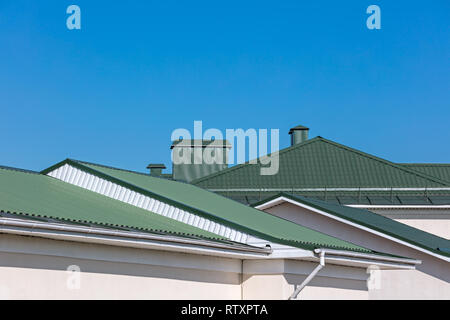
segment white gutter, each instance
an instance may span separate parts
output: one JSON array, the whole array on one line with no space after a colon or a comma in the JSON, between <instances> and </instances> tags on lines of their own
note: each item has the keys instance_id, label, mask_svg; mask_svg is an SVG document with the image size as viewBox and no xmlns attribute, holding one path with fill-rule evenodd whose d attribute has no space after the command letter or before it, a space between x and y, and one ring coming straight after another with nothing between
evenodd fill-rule
<instances>
[{"instance_id":1,"label":"white gutter","mask_svg":"<svg viewBox=\"0 0 450 320\"><path fill-rule=\"evenodd\" d=\"M365 253L347 251L330 249L315 249L314 252L317 253L325 253L329 256L333 255L334 256L347 257L372 260L384 262L403 263L401 264L415 265L423 263L421 260L405 258L389 256L385 256Z\"/></svg>"},{"instance_id":2,"label":"white gutter","mask_svg":"<svg viewBox=\"0 0 450 320\"><path fill-rule=\"evenodd\" d=\"M281 196L281 197L274 199L262 204L255 207L255 208L260 210L264 210L269 208L280 204L284 201L317 213L332 219L354 227L363 230L381 237L403 245L412 248L416 250L438 258L445 261L450 262L450 258L440 255L407 242L378 231L372 229L350 221L346 219L338 217L334 215L294 200Z\"/></svg>"},{"instance_id":3,"label":"white gutter","mask_svg":"<svg viewBox=\"0 0 450 320\"><path fill-rule=\"evenodd\" d=\"M297 298L298 295L306 286L316 275L325 265L325 251L321 251L320 254L320 260L319 264L311 273L295 290L289 298L289 300L293 300Z\"/></svg>"},{"instance_id":4,"label":"white gutter","mask_svg":"<svg viewBox=\"0 0 450 320\"><path fill-rule=\"evenodd\" d=\"M53 223L30 221L25 221L21 219L7 218L0 218L0 233L20 235L34 236L59 240L95 243L109 245L148 249L174 251L191 253L245 259L251 259L267 257L273 251L268 248L261 248L243 245L236 243L230 244L217 242L210 240L184 238L170 235L161 235L137 232L103 229L105 228L65 225L57 223Z\"/></svg>"},{"instance_id":5,"label":"white gutter","mask_svg":"<svg viewBox=\"0 0 450 320\"><path fill-rule=\"evenodd\" d=\"M242 259L294 259L307 260L314 258L313 254L306 256L303 249L299 252L296 248L291 252L285 248L280 250L263 247L258 247L236 243L231 244L199 239L193 239L167 235L161 235L128 231L115 230L93 227L66 225L58 223L27 221L20 219L0 217L0 233L38 237L50 239L80 242L146 249L170 251ZM338 264L366 266L371 265L378 265L382 267L389 267L397 269L414 268L414 264L421 263L417 260L382 256L340 250L316 249L315 254L327 253L329 261L334 261ZM361 260L351 259L355 257Z\"/></svg>"}]
</instances>

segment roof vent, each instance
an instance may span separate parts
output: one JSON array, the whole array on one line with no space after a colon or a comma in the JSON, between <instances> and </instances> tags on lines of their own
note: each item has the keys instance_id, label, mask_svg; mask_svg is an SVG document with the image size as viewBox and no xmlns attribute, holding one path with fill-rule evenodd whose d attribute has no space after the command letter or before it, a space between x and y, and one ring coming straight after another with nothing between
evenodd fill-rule
<instances>
[{"instance_id":1,"label":"roof vent","mask_svg":"<svg viewBox=\"0 0 450 320\"><path fill-rule=\"evenodd\" d=\"M145 168L150 169L150 175L153 176L161 176L162 174L162 170L167 168L166 167L164 164L150 164Z\"/></svg>"},{"instance_id":2,"label":"roof vent","mask_svg":"<svg viewBox=\"0 0 450 320\"><path fill-rule=\"evenodd\" d=\"M308 138L308 136L309 128L299 125L290 129L289 133L291 136L291 146L301 143L307 140Z\"/></svg>"}]
</instances>

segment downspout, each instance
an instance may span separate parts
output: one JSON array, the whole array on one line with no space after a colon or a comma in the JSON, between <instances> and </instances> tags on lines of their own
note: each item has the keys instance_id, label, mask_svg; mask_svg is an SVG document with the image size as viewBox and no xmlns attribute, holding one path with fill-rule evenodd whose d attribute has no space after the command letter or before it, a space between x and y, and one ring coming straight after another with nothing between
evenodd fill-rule
<instances>
[{"instance_id":1,"label":"downspout","mask_svg":"<svg viewBox=\"0 0 450 320\"><path fill-rule=\"evenodd\" d=\"M296 289L289 298L289 300L293 300L297 298L298 295L308 284L316 275L325 265L325 252L321 250L320 255L320 260L319 264L303 282Z\"/></svg>"},{"instance_id":2,"label":"downspout","mask_svg":"<svg viewBox=\"0 0 450 320\"><path fill-rule=\"evenodd\" d=\"M241 300L244 300L244 259L241 259L241 265L240 282Z\"/></svg>"}]
</instances>

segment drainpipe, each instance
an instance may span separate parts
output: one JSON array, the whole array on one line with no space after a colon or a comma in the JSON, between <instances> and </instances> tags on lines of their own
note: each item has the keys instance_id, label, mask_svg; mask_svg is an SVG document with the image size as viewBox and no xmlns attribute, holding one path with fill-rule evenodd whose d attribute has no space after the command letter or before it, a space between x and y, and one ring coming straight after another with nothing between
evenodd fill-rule
<instances>
[{"instance_id":1,"label":"drainpipe","mask_svg":"<svg viewBox=\"0 0 450 320\"><path fill-rule=\"evenodd\" d=\"M298 295L308 284L316 275L325 265L325 252L321 250L320 255L320 263L302 283L293 293L289 298L289 300L293 300L297 298Z\"/></svg>"}]
</instances>

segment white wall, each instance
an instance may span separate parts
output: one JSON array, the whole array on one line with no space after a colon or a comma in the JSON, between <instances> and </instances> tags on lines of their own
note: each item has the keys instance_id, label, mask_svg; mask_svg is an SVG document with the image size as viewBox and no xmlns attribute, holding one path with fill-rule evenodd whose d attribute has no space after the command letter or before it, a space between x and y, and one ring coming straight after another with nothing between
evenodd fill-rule
<instances>
[{"instance_id":1,"label":"white wall","mask_svg":"<svg viewBox=\"0 0 450 320\"><path fill-rule=\"evenodd\" d=\"M0 234L0 297L14 299L241 299L241 265L240 260L220 258L169 252L89 244ZM79 289L71 289L66 285L73 275L65 270L72 265L77 265L81 269Z\"/></svg>"},{"instance_id":2,"label":"white wall","mask_svg":"<svg viewBox=\"0 0 450 320\"><path fill-rule=\"evenodd\" d=\"M450 240L450 209L411 209L397 208L393 209L371 208L367 209L373 212L379 214L416 228L439 236Z\"/></svg>"},{"instance_id":3,"label":"white wall","mask_svg":"<svg viewBox=\"0 0 450 320\"><path fill-rule=\"evenodd\" d=\"M295 290L317 266L317 262L300 261L290 260L273 260L269 261L253 260L246 260L244 263L244 276L243 289L244 299L288 299ZM363 268L356 268L352 267L327 264L300 293L297 298L302 300L341 299L368 299L367 280L369 276Z\"/></svg>"},{"instance_id":4,"label":"white wall","mask_svg":"<svg viewBox=\"0 0 450 320\"><path fill-rule=\"evenodd\" d=\"M4 234L0 234L0 298L17 299L254 299L287 299L295 289L317 265L317 262L276 259L242 260L190 254L101 245ZM367 275L364 268L331 265L327 265L300 295L301 299L368 299L368 292L366 286ZM68 286L75 275L65 270L73 264L81 268L79 288L74 289Z\"/></svg>"},{"instance_id":5,"label":"white wall","mask_svg":"<svg viewBox=\"0 0 450 320\"><path fill-rule=\"evenodd\" d=\"M376 251L384 252L415 259L422 260L422 264L417 266L417 270L407 271L403 270L399 271L380 271L381 275L380 289L371 289L368 296L372 299L450 299L450 263L397 243L337 221L319 214L289 203L284 203L265 210L267 212L329 235L372 249Z\"/></svg>"}]
</instances>

